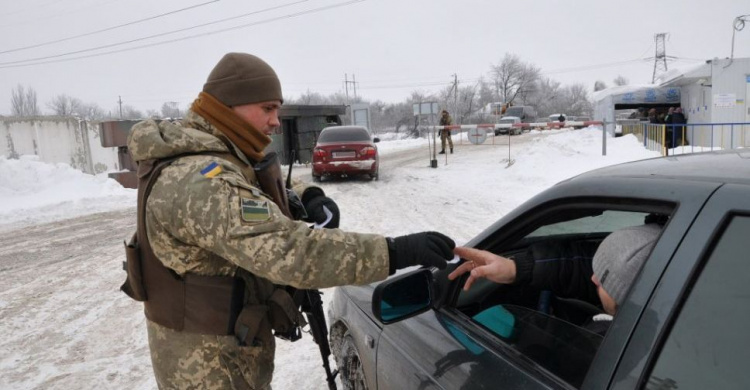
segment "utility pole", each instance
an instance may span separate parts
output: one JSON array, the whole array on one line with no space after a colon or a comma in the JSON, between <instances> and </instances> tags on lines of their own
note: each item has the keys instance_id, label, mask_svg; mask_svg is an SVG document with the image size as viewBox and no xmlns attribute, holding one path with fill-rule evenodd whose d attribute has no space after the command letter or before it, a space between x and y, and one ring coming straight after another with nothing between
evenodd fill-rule
<instances>
[{"instance_id":1,"label":"utility pole","mask_svg":"<svg viewBox=\"0 0 750 390\"><path fill-rule=\"evenodd\" d=\"M353 74L352 81L353 84L354 96L356 100L357 98L356 83L355 78L355 74Z\"/></svg>"},{"instance_id":2,"label":"utility pole","mask_svg":"<svg viewBox=\"0 0 750 390\"><path fill-rule=\"evenodd\" d=\"M121 96L118 95L119 111L120 120L122 120L123 119L122 114L122 103Z\"/></svg>"},{"instance_id":3,"label":"utility pole","mask_svg":"<svg viewBox=\"0 0 750 390\"><path fill-rule=\"evenodd\" d=\"M669 33L659 33L654 35L655 43L655 48L654 67L652 79L652 83L655 83L658 74L660 75L668 70L667 63L666 47L665 40Z\"/></svg>"},{"instance_id":4,"label":"utility pole","mask_svg":"<svg viewBox=\"0 0 750 390\"><path fill-rule=\"evenodd\" d=\"M348 84L349 86L348 76L345 72L345 88L346 100L346 104L349 105Z\"/></svg>"},{"instance_id":5,"label":"utility pole","mask_svg":"<svg viewBox=\"0 0 750 390\"><path fill-rule=\"evenodd\" d=\"M457 102L458 94L458 83L457 74L453 73L454 79L453 89L454 95L454 114L456 117L456 119L460 121L460 115L458 115L458 106Z\"/></svg>"},{"instance_id":6,"label":"utility pole","mask_svg":"<svg viewBox=\"0 0 750 390\"><path fill-rule=\"evenodd\" d=\"M347 104L349 104L348 84L352 84L353 86L353 90L355 100L357 97L356 86L355 76L353 73L352 77L352 81L348 80L348 74L345 73L345 87L347 100Z\"/></svg>"}]
</instances>

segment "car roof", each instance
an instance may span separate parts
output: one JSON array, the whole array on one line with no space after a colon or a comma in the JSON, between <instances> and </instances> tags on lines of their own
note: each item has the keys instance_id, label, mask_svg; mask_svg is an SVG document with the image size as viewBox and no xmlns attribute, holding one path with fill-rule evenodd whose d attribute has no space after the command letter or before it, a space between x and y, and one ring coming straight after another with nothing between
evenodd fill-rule
<instances>
[{"instance_id":1,"label":"car roof","mask_svg":"<svg viewBox=\"0 0 750 390\"><path fill-rule=\"evenodd\" d=\"M325 128L321 131L324 131L330 129L334 129L342 131L355 130L364 130L368 132L369 133L368 129L366 127L362 126L330 126Z\"/></svg>"},{"instance_id":2,"label":"car roof","mask_svg":"<svg viewBox=\"0 0 750 390\"><path fill-rule=\"evenodd\" d=\"M656 158L615 165L594 170L572 178L571 181L601 178L636 178L662 180L667 179L694 181L702 181L720 183L729 183L750 184L750 149L736 149L732 150L698 153Z\"/></svg>"}]
</instances>

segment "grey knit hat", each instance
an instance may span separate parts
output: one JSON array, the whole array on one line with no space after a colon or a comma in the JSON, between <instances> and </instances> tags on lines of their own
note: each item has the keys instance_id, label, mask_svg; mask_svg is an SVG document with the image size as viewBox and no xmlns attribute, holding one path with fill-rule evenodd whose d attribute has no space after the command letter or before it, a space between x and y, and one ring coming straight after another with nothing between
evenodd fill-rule
<instances>
[{"instance_id":1,"label":"grey knit hat","mask_svg":"<svg viewBox=\"0 0 750 390\"><path fill-rule=\"evenodd\" d=\"M267 101L278 100L283 101L282 92L280 82L274 70L263 60L253 55L244 53L227 53L216 65L209 75L207 81L203 87L203 91L211 95L228 107Z\"/></svg>"},{"instance_id":2,"label":"grey knit hat","mask_svg":"<svg viewBox=\"0 0 750 390\"><path fill-rule=\"evenodd\" d=\"M624 228L613 232L604 239L598 248L593 259L593 271L604 289L614 300L618 305L622 302L632 283L656 242L661 230L660 226L656 224L648 224Z\"/></svg>"}]
</instances>

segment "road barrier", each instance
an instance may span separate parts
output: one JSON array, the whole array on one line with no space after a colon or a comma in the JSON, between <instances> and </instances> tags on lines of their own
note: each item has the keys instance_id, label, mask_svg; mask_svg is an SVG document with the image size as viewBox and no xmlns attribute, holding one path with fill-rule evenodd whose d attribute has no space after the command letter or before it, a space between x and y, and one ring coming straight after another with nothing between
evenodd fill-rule
<instances>
[{"instance_id":1,"label":"road barrier","mask_svg":"<svg viewBox=\"0 0 750 390\"><path fill-rule=\"evenodd\" d=\"M495 124L491 123L481 124L455 125L432 126L433 130L441 130L446 129L451 130L452 135L456 135L455 130L465 130L478 129L493 130L494 135L494 130L503 129L509 130L508 134L511 135L511 129L519 129L524 130L537 129L541 130L548 129L557 129L565 127L577 127L602 126L604 122L598 121L567 121L565 122L540 122L526 123L504 124ZM463 138L462 135L463 131L458 132L459 138L459 143L462 143ZM493 136L492 141L494 145L495 140ZM469 136L467 133L467 139Z\"/></svg>"}]
</instances>

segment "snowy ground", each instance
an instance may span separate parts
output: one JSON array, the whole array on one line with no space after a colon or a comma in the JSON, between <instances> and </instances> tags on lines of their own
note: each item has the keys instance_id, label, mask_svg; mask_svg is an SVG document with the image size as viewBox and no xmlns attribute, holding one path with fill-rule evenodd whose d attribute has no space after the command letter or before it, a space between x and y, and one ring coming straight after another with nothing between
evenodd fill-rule
<instances>
[{"instance_id":1,"label":"snowy ground","mask_svg":"<svg viewBox=\"0 0 750 390\"><path fill-rule=\"evenodd\" d=\"M30 389L107 388L154 389L141 304L129 300L118 289L124 277L122 241L134 230L135 191L123 189L105 176L88 176L63 165L44 164L31 158L10 160L0 157L0 335L0 389ZM439 168L430 169L427 141L382 136L380 181L332 180L320 183L328 195L335 199L342 211L341 226L345 230L398 235L426 230L442 231L462 244L533 195L568 177L602 166L658 156L656 152L646 151L633 135L608 139L608 156L601 156L601 129L574 130L566 129L511 136L510 159L507 136L491 138L478 147L456 137L455 154L438 157ZM319 352L309 336L295 343L278 342L274 389L326 389ZM310 167L297 166L295 176L310 180ZM325 291L324 302L329 300L331 290Z\"/></svg>"}]
</instances>

